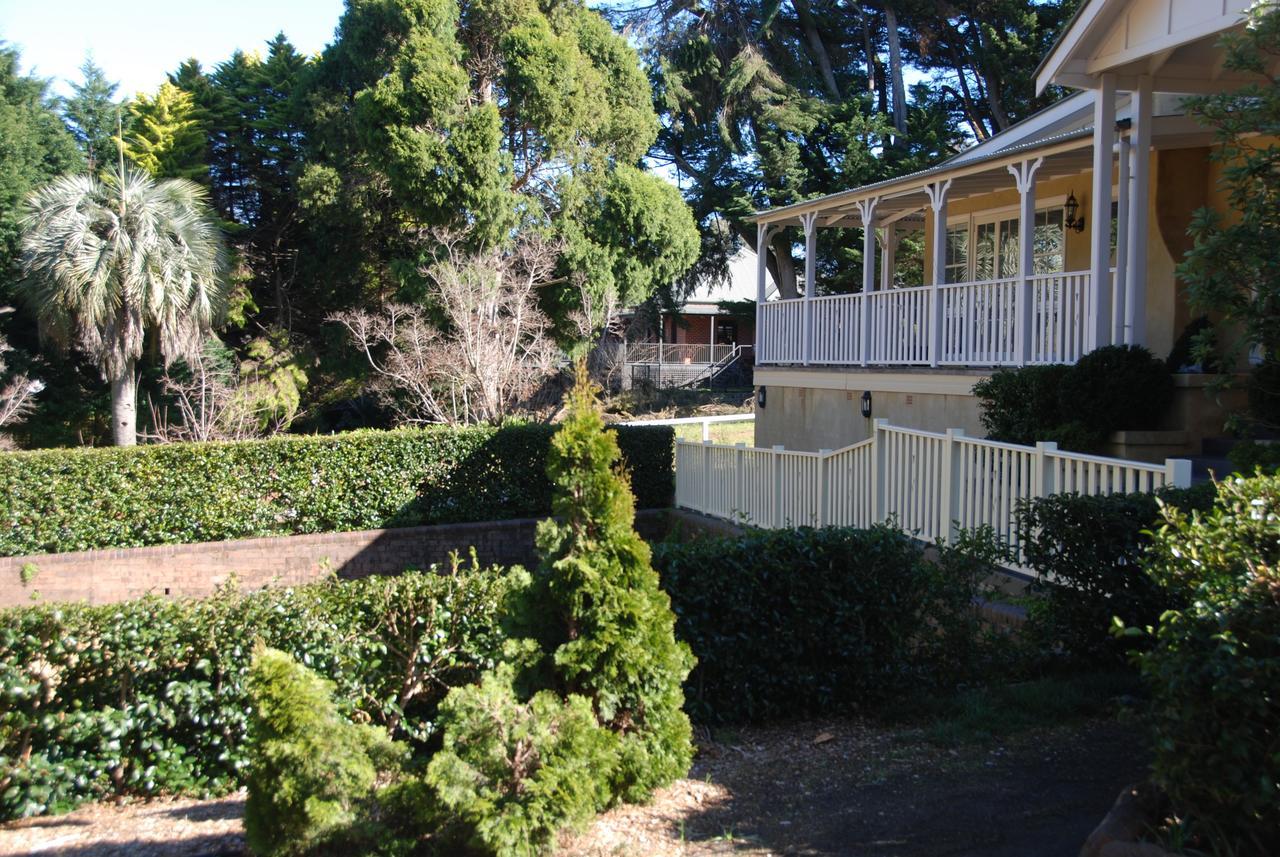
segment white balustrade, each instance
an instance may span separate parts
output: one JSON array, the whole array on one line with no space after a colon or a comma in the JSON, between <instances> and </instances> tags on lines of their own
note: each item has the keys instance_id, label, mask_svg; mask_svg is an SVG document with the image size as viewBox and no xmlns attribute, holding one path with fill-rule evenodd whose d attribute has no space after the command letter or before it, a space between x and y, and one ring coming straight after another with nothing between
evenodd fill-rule
<instances>
[{"instance_id":1,"label":"white balustrade","mask_svg":"<svg viewBox=\"0 0 1280 857\"><path fill-rule=\"evenodd\" d=\"M951 540L958 531L987 527L1017 551L1016 512L1021 502L1063 493L1094 495L1154 491L1165 486L1189 487L1191 480L1190 461L1171 458L1162 465L1061 451L1051 442L1030 447L968 437L958 430L937 433L897 427L877 419L872 438L841 449L816 453L676 441L676 506L737 522L764 527L827 525L863 527L889 520L906 532L927 541Z\"/></svg>"},{"instance_id":2,"label":"white balustrade","mask_svg":"<svg viewBox=\"0 0 1280 857\"><path fill-rule=\"evenodd\" d=\"M1073 363L1086 352L1091 308L1091 273L1084 271L1031 276L1029 293L1019 277L939 286L938 290L940 330L938 365L991 366L1018 366L1018 322L1021 300L1032 299L1030 348L1025 363ZM810 302L812 315L809 340L806 344L803 299L767 301L759 306L758 362L764 364L808 363L830 365L930 365L930 287L925 286L813 298ZM867 342L861 342L863 312L867 313Z\"/></svg>"}]
</instances>

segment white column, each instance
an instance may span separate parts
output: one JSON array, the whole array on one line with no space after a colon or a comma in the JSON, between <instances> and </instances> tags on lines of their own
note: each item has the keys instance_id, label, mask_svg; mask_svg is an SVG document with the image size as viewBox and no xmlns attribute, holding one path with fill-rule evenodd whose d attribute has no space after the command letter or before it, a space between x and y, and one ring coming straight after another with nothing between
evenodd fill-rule
<instances>
[{"instance_id":1,"label":"white column","mask_svg":"<svg viewBox=\"0 0 1280 857\"><path fill-rule=\"evenodd\" d=\"M1117 343L1131 343L1130 322L1127 315L1128 289L1128 255L1129 241L1128 230L1131 213L1130 199L1131 193L1131 139L1126 135L1119 139L1118 158L1116 263L1113 305L1115 309L1113 321L1113 341Z\"/></svg>"},{"instance_id":2,"label":"white column","mask_svg":"<svg viewBox=\"0 0 1280 857\"><path fill-rule=\"evenodd\" d=\"M926 185L925 190L933 212L933 226L931 246L931 262L932 284L930 295L929 351L930 365L937 367L941 350L942 318L942 305L938 289L945 283L945 274L947 215L947 197L951 184L951 178Z\"/></svg>"},{"instance_id":3,"label":"white column","mask_svg":"<svg viewBox=\"0 0 1280 857\"><path fill-rule=\"evenodd\" d=\"M808 213L800 216L804 231L806 252L805 261L805 284L803 312L803 361L806 366L811 362L813 350L813 308L812 301L816 292L816 263L817 213Z\"/></svg>"},{"instance_id":4,"label":"white column","mask_svg":"<svg viewBox=\"0 0 1280 857\"><path fill-rule=\"evenodd\" d=\"M870 298L875 286L875 251L876 243L874 219L879 196L855 203L864 229L863 268L862 292L860 296L859 329L859 352L861 365L867 365L870 352L870 317L872 304Z\"/></svg>"},{"instance_id":5,"label":"white column","mask_svg":"<svg viewBox=\"0 0 1280 857\"><path fill-rule=\"evenodd\" d=\"M1115 140L1115 78L1113 73L1104 73L1098 77L1098 87L1094 91L1094 111L1091 258L1092 314L1087 340L1091 350L1109 343L1111 330L1110 233L1113 148Z\"/></svg>"},{"instance_id":6,"label":"white column","mask_svg":"<svg viewBox=\"0 0 1280 857\"><path fill-rule=\"evenodd\" d=\"M769 362L772 358L771 336L762 323L762 307L767 299L767 253L772 230L767 224L757 223L757 303L755 323L756 349L756 358L760 363Z\"/></svg>"},{"instance_id":7,"label":"white column","mask_svg":"<svg viewBox=\"0 0 1280 857\"><path fill-rule=\"evenodd\" d=\"M1128 244L1126 281L1128 292L1126 303L1126 324L1128 328L1128 341L1137 345L1146 345L1146 305L1148 246L1148 211L1153 94L1151 76L1144 75L1138 78L1138 88L1132 94L1132 191L1127 232Z\"/></svg>"},{"instance_id":8,"label":"white column","mask_svg":"<svg viewBox=\"0 0 1280 857\"><path fill-rule=\"evenodd\" d=\"M1039 157L1033 161L1028 160L1006 167L1013 176L1020 196L1019 237L1019 271L1020 281L1016 304L1016 361L1019 366L1027 365L1032 355L1032 331L1034 300L1032 281L1034 273L1034 227L1036 200L1035 187L1035 175L1044 159Z\"/></svg>"}]
</instances>

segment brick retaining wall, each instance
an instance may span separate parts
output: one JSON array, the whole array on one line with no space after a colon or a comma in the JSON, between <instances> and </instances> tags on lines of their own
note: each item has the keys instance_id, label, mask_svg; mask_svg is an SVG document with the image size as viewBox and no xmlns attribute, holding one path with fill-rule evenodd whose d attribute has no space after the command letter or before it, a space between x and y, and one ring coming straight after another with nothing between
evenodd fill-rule
<instances>
[{"instance_id":1,"label":"brick retaining wall","mask_svg":"<svg viewBox=\"0 0 1280 857\"><path fill-rule=\"evenodd\" d=\"M293 585L313 581L333 572L346 579L448 563L450 551L458 551L465 558L472 545L481 564L531 564L536 561L533 544L536 519L513 520L262 538L0 558L0 606L30 605L36 592L41 602L82 600L97 604L126 600L151 593L173 597L205 597L234 575L243 589L256 589L268 585ZM647 539L661 538L668 532L668 513L664 509L638 512L636 529ZM34 576L24 585L23 568L29 564Z\"/></svg>"}]
</instances>

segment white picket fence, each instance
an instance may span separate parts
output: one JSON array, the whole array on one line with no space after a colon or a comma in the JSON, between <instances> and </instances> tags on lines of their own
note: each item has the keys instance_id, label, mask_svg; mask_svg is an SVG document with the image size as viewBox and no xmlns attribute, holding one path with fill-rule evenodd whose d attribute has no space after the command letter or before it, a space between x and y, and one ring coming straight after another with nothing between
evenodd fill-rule
<instances>
[{"instance_id":1,"label":"white picket fence","mask_svg":"<svg viewBox=\"0 0 1280 857\"><path fill-rule=\"evenodd\" d=\"M1015 517L1018 502L1063 493L1096 494L1150 492L1165 486L1188 487L1191 482L1191 462L1184 459L1169 459L1162 465L1062 451L1049 441L1030 447L969 437L956 428L940 433L897 427L876 419L872 438L840 449L812 452L676 441L676 506L736 522L769 528L828 525L862 527L893 519L904 531L930 542L953 539L958 532L988 525L1015 550L1019 549Z\"/></svg>"}]
</instances>

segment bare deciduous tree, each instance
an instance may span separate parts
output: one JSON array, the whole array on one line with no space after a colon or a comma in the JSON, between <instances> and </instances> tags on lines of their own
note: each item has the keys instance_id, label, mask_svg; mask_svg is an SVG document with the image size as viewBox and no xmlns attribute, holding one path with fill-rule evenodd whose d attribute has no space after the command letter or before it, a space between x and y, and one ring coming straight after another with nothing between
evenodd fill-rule
<instances>
[{"instance_id":1,"label":"bare deciduous tree","mask_svg":"<svg viewBox=\"0 0 1280 857\"><path fill-rule=\"evenodd\" d=\"M21 372L0 383L0 431L19 423L34 409L34 398L43 388L43 383L32 379ZM11 350L4 338L0 336L0 378L6 374L7 367L3 354ZM0 449L6 448L10 445L5 435L0 435Z\"/></svg>"},{"instance_id":2,"label":"bare deciduous tree","mask_svg":"<svg viewBox=\"0 0 1280 857\"><path fill-rule=\"evenodd\" d=\"M550 322L537 306L536 289L551 282L562 247L538 235L525 235L509 246L468 251L460 233L439 233L435 236L441 247L440 261L424 271L430 284L429 296L444 322L436 325L426 308L394 303L377 312L351 311L329 317L344 326L375 372L379 394L407 422L498 422L517 411L531 409L532 401L556 367L557 351L549 335Z\"/></svg>"}]
</instances>

